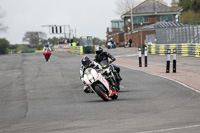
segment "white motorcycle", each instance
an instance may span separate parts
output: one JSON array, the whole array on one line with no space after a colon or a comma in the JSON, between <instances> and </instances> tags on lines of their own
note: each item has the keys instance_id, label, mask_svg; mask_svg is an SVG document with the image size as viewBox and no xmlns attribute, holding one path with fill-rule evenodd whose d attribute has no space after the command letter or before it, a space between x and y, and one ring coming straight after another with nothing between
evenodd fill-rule
<instances>
[{"instance_id":1,"label":"white motorcycle","mask_svg":"<svg viewBox=\"0 0 200 133\"><path fill-rule=\"evenodd\" d=\"M108 42L107 45L108 50L109 49L114 48L116 48L116 45L111 43L112 42Z\"/></svg>"},{"instance_id":2,"label":"white motorcycle","mask_svg":"<svg viewBox=\"0 0 200 133\"><path fill-rule=\"evenodd\" d=\"M83 82L88 85L93 92L97 92L95 93L105 101L108 101L110 97L112 99L116 99L118 98L118 94L117 94L116 90L112 90L110 89L110 85L108 81L105 77L105 76L102 75L103 71L99 72L96 72L98 71L92 68L87 68L84 73Z\"/></svg>"}]
</instances>

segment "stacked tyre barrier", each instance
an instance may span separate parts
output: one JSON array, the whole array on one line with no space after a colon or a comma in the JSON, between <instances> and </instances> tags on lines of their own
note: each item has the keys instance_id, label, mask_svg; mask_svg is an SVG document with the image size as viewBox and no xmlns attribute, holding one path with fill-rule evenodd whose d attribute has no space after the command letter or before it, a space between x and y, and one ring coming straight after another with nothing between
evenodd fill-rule
<instances>
[{"instance_id":1,"label":"stacked tyre barrier","mask_svg":"<svg viewBox=\"0 0 200 133\"><path fill-rule=\"evenodd\" d=\"M171 44L170 43L169 48L171 51L170 50L171 54L172 56L173 54L173 49L177 49L177 45L175 44Z\"/></svg>"},{"instance_id":2,"label":"stacked tyre barrier","mask_svg":"<svg viewBox=\"0 0 200 133\"><path fill-rule=\"evenodd\" d=\"M200 44L147 44L148 52L149 54L153 54L166 55L167 51L167 49L170 49L171 50L171 54L173 54L173 49L176 49L177 50L177 54L183 56L187 56L200 57Z\"/></svg>"},{"instance_id":3,"label":"stacked tyre barrier","mask_svg":"<svg viewBox=\"0 0 200 133\"><path fill-rule=\"evenodd\" d=\"M181 55L184 56L188 56L189 54L188 44L182 44L182 45L181 49L182 47L181 51Z\"/></svg>"},{"instance_id":4,"label":"stacked tyre barrier","mask_svg":"<svg viewBox=\"0 0 200 133\"><path fill-rule=\"evenodd\" d=\"M72 46L69 48L69 52L73 54L77 54L81 55L84 54L83 51L83 46Z\"/></svg>"},{"instance_id":5,"label":"stacked tyre barrier","mask_svg":"<svg viewBox=\"0 0 200 133\"><path fill-rule=\"evenodd\" d=\"M148 53L151 54L158 54L156 52L156 48L157 44L151 44L146 46L148 46Z\"/></svg>"},{"instance_id":6,"label":"stacked tyre barrier","mask_svg":"<svg viewBox=\"0 0 200 133\"><path fill-rule=\"evenodd\" d=\"M200 57L200 44L195 44L195 57Z\"/></svg>"},{"instance_id":7,"label":"stacked tyre barrier","mask_svg":"<svg viewBox=\"0 0 200 133\"><path fill-rule=\"evenodd\" d=\"M159 46L159 55L165 55L165 46L166 45L162 44L157 46Z\"/></svg>"}]
</instances>

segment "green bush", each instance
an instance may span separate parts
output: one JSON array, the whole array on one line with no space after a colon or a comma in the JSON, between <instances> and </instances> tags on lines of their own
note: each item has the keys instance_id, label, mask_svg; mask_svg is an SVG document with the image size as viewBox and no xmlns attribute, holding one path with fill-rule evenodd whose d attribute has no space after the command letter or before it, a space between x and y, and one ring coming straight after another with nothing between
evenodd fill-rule
<instances>
[{"instance_id":1,"label":"green bush","mask_svg":"<svg viewBox=\"0 0 200 133\"><path fill-rule=\"evenodd\" d=\"M180 15L180 19L182 23L183 22L186 20L190 20L195 19L200 17L200 12L195 12L191 10L189 10L184 12Z\"/></svg>"},{"instance_id":2,"label":"green bush","mask_svg":"<svg viewBox=\"0 0 200 133\"><path fill-rule=\"evenodd\" d=\"M0 41L0 53L3 54L7 54L8 53L9 43L5 38L1 38Z\"/></svg>"},{"instance_id":3,"label":"green bush","mask_svg":"<svg viewBox=\"0 0 200 133\"><path fill-rule=\"evenodd\" d=\"M20 45L14 44L16 45L11 45L10 44L9 49L18 49L16 48Z\"/></svg>"},{"instance_id":4,"label":"green bush","mask_svg":"<svg viewBox=\"0 0 200 133\"><path fill-rule=\"evenodd\" d=\"M37 48L37 50L42 50L42 45L38 45Z\"/></svg>"},{"instance_id":5,"label":"green bush","mask_svg":"<svg viewBox=\"0 0 200 133\"><path fill-rule=\"evenodd\" d=\"M17 47L17 51L22 51L20 52L27 51L29 50L29 47L26 45L20 45Z\"/></svg>"}]
</instances>

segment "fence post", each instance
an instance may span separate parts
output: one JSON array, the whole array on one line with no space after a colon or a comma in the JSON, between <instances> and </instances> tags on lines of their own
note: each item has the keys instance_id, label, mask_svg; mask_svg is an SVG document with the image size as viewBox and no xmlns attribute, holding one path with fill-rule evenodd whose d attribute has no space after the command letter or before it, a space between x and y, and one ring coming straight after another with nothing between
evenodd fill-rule
<instances>
[{"instance_id":1,"label":"fence post","mask_svg":"<svg viewBox=\"0 0 200 133\"><path fill-rule=\"evenodd\" d=\"M197 32L198 42L199 44L199 34L198 23L197 25Z\"/></svg>"},{"instance_id":2,"label":"fence post","mask_svg":"<svg viewBox=\"0 0 200 133\"><path fill-rule=\"evenodd\" d=\"M145 67L147 67L147 47L145 47Z\"/></svg>"},{"instance_id":3,"label":"fence post","mask_svg":"<svg viewBox=\"0 0 200 133\"><path fill-rule=\"evenodd\" d=\"M142 67L142 61L141 52L141 48L139 46L138 50L139 60L139 67Z\"/></svg>"},{"instance_id":4,"label":"fence post","mask_svg":"<svg viewBox=\"0 0 200 133\"><path fill-rule=\"evenodd\" d=\"M167 62L166 69L166 73L169 73L170 71L170 60L171 50L169 49L167 49Z\"/></svg>"},{"instance_id":5,"label":"fence post","mask_svg":"<svg viewBox=\"0 0 200 133\"><path fill-rule=\"evenodd\" d=\"M176 49L173 49L173 73L176 73Z\"/></svg>"}]
</instances>

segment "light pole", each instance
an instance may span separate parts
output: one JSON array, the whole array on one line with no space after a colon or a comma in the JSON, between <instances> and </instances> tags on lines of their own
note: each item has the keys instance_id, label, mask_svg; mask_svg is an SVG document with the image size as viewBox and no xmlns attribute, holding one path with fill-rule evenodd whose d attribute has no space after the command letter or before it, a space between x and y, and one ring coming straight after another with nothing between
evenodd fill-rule
<instances>
[{"instance_id":1,"label":"light pole","mask_svg":"<svg viewBox=\"0 0 200 133\"><path fill-rule=\"evenodd\" d=\"M131 4L131 33L133 30L133 22L132 11L133 7L132 2L130 2Z\"/></svg>"}]
</instances>

